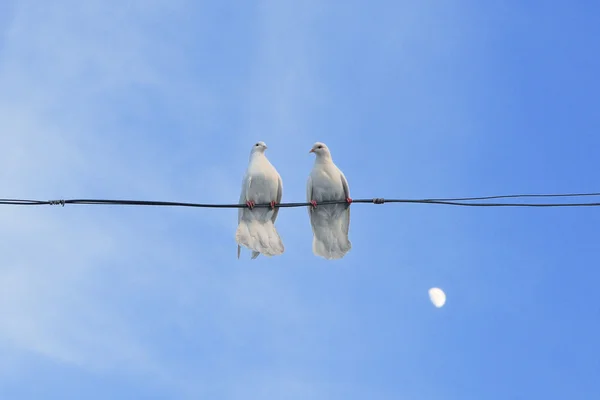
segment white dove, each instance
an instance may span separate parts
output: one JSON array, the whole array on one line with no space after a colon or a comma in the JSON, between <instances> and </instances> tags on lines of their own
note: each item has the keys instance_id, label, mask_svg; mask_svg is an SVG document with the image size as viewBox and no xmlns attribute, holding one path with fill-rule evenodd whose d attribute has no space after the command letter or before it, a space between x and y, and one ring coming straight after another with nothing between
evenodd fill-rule
<instances>
[{"instance_id":1,"label":"white dove","mask_svg":"<svg viewBox=\"0 0 600 400\"><path fill-rule=\"evenodd\" d=\"M316 142L309 153L315 153L316 157L314 165L307 182L307 202L312 203L308 210L313 233L313 253L326 259L340 259L351 249L351 243L348 238L350 218L350 205L353 201L350 197L348 182L340 169L334 163L328 148L324 143ZM320 202L331 201L339 201L344 199L346 204L316 205Z\"/></svg>"},{"instance_id":2,"label":"white dove","mask_svg":"<svg viewBox=\"0 0 600 400\"><path fill-rule=\"evenodd\" d=\"M237 244L237 257L240 258L240 244L252 250L252 259L257 258L261 253L267 256L280 255L284 252L284 247L281 239L274 225L279 209L273 206L281 202L282 195L282 181L279 174L264 154L268 146L260 140L252 148L248 167L242 183L240 203L245 203L249 208L240 208L238 212L238 225L235 236ZM255 204L265 204L270 203L271 208L261 207L254 208Z\"/></svg>"}]
</instances>

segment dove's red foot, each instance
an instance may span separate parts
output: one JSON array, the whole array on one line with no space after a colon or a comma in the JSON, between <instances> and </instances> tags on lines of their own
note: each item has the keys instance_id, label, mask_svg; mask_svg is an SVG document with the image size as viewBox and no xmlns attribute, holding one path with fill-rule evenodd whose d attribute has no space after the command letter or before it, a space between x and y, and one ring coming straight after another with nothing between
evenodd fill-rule
<instances>
[{"instance_id":1,"label":"dove's red foot","mask_svg":"<svg viewBox=\"0 0 600 400\"><path fill-rule=\"evenodd\" d=\"M352 203L352 199L348 197L347 199L346 197L346 200L347 204L351 204Z\"/></svg>"},{"instance_id":2,"label":"dove's red foot","mask_svg":"<svg viewBox=\"0 0 600 400\"><path fill-rule=\"evenodd\" d=\"M315 200L311 200L310 203L314 209L315 208L317 207L317 202Z\"/></svg>"},{"instance_id":3,"label":"dove's red foot","mask_svg":"<svg viewBox=\"0 0 600 400\"><path fill-rule=\"evenodd\" d=\"M253 201L247 201L246 204L249 209L253 209L254 205L255 207L255 202Z\"/></svg>"},{"instance_id":4,"label":"dove's red foot","mask_svg":"<svg viewBox=\"0 0 600 400\"><path fill-rule=\"evenodd\" d=\"M276 202L275 201L271 201L270 204L270 208L272 209L276 208L275 207Z\"/></svg>"}]
</instances>

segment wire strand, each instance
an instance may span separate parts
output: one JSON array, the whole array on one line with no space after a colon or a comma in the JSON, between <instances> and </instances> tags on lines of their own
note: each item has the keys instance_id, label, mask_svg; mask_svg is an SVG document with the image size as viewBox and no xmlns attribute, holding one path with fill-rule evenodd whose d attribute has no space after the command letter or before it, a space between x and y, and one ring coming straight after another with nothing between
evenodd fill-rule
<instances>
[{"instance_id":1,"label":"wire strand","mask_svg":"<svg viewBox=\"0 0 600 400\"><path fill-rule=\"evenodd\" d=\"M430 199L437 201L460 201L483 200L495 199L512 198L538 198L545 197L543 198L556 197L579 197L600 196L600 193L571 193L569 194L525 194L503 195L476 197L450 198L444 198Z\"/></svg>"},{"instance_id":2,"label":"wire strand","mask_svg":"<svg viewBox=\"0 0 600 400\"><path fill-rule=\"evenodd\" d=\"M567 198L600 196L600 193L572 193L568 194L519 194L473 197L451 198L407 199L390 199L378 198L353 200L352 203L375 204L395 203L416 204L429 204L474 207L581 207L600 206L600 202L554 203L534 203L528 202L518 203L488 202L483 200L492 200L522 198ZM96 199L83 199L51 200L46 201L19 199L0 199L0 205L62 205L69 204L78 205L113 205L146 206L188 207L201 208L247 208L247 204L218 204L160 201L126 200ZM278 203L274 206L280 208L305 207L312 204L307 202ZM316 205L346 204L346 200L321 202ZM255 204L254 207L271 207L270 204Z\"/></svg>"}]
</instances>

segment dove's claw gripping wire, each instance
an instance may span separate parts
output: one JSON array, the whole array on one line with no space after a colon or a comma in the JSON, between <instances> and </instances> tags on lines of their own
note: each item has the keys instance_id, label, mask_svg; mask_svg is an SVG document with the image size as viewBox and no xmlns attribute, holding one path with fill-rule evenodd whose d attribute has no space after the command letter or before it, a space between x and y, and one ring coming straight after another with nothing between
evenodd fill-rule
<instances>
[{"instance_id":1,"label":"dove's claw gripping wire","mask_svg":"<svg viewBox=\"0 0 600 400\"><path fill-rule=\"evenodd\" d=\"M268 204L270 204L270 208L272 209L276 208L275 207L276 202L274 201L272 201Z\"/></svg>"},{"instance_id":2,"label":"dove's claw gripping wire","mask_svg":"<svg viewBox=\"0 0 600 400\"><path fill-rule=\"evenodd\" d=\"M252 210L255 205L255 202L253 201L247 201L246 204L249 209Z\"/></svg>"},{"instance_id":3,"label":"dove's claw gripping wire","mask_svg":"<svg viewBox=\"0 0 600 400\"><path fill-rule=\"evenodd\" d=\"M351 204L352 203L352 199L348 197L347 199L346 197L346 202L347 204Z\"/></svg>"},{"instance_id":4,"label":"dove's claw gripping wire","mask_svg":"<svg viewBox=\"0 0 600 400\"><path fill-rule=\"evenodd\" d=\"M312 208L316 208L317 206L317 202L315 200L311 200L310 203L312 206Z\"/></svg>"}]
</instances>

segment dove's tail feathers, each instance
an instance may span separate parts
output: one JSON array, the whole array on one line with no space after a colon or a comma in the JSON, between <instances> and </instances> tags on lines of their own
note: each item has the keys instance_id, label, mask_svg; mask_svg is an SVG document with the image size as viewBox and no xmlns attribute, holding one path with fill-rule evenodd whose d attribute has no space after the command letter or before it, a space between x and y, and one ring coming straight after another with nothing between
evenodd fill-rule
<instances>
[{"instance_id":1,"label":"dove's tail feathers","mask_svg":"<svg viewBox=\"0 0 600 400\"><path fill-rule=\"evenodd\" d=\"M281 255L284 251L284 246L280 237L272 221L242 220L239 224L236 233L236 241L239 245L243 245L253 251L252 258L253 260L260 254L267 256Z\"/></svg>"},{"instance_id":2,"label":"dove's tail feathers","mask_svg":"<svg viewBox=\"0 0 600 400\"><path fill-rule=\"evenodd\" d=\"M339 259L345 256L347 252L351 250L351 243L346 234L340 231L336 233L330 230L327 232L321 232L324 234L315 234L313 238L313 253L326 259Z\"/></svg>"},{"instance_id":3,"label":"dove's tail feathers","mask_svg":"<svg viewBox=\"0 0 600 400\"><path fill-rule=\"evenodd\" d=\"M240 258L241 248L239 244L237 246L237 256L238 260Z\"/></svg>"},{"instance_id":4,"label":"dove's tail feathers","mask_svg":"<svg viewBox=\"0 0 600 400\"><path fill-rule=\"evenodd\" d=\"M348 237L349 212L345 211L337 215L332 215L326 212L321 212L320 215L315 215L311 221L313 224L313 253L326 259L339 259L345 256L351 250L351 243Z\"/></svg>"}]
</instances>

